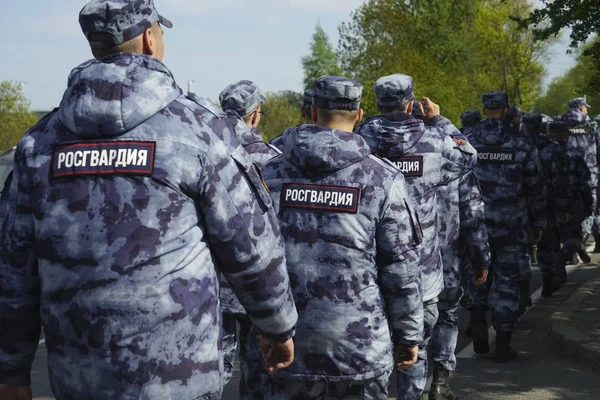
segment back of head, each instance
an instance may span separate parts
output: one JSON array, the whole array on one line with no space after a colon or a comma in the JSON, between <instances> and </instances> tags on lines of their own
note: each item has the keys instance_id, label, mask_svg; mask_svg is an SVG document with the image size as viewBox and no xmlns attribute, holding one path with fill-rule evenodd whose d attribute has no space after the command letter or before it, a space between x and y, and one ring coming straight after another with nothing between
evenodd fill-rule
<instances>
[{"instance_id":1,"label":"back of head","mask_svg":"<svg viewBox=\"0 0 600 400\"><path fill-rule=\"evenodd\" d=\"M359 82L351 79L339 76L323 76L315 81L312 88L313 104L316 110L317 118L316 124L329 128L343 130L352 132L354 126L362 117L362 110L360 109L363 87Z\"/></svg>"},{"instance_id":2,"label":"back of head","mask_svg":"<svg viewBox=\"0 0 600 400\"><path fill-rule=\"evenodd\" d=\"M243 80L230 85L221 92L219 96L219 99L222 109L226 111L235 111L247 124L250 116L258 110L261 105L265 104L266 99L254 82L247 80Z\"/></svg>"},{"instance_id":3,"label":"back of head","mask_svg":"<svg viewBox=\"0 0 600 400\"><path fill-rule=\"evenodd\" d=\"M467 127L471 127L475 126L480 122L482 118L481 113L479 110L470 110L461 114L461 118L462 126L466 128Z\"/></svg>"},{"instance_id":4,"label":"back of head","mask_svg":"<svg viewBox=\"0 0 600 400\"><path fill-rule=\"evenodd\" d=\"M570 133L570 123L563 121L553 121L548 124L548 133L551 138L555 141L563 143L567 141Z\"/></svg>"},{"instance_id":5,"label":"back of head","mask_svg":"<svg viewBox=\"0 0 600 400\"><path fill-rule=\"evenodd\" d=\"M514 118L520 118L522 117L522 113L519 106L511 106L509 109L507 117L511 119Z\"/></svg>"},{"instance_id":6,"label":"back of head","mask_svg":"<svg viewBox=\"0 0 600 400\"><path fill-rule=\"evenodd\" d=\"M153 0L92 0L84 6L79 15L79 22L82 30L87 39L95 57L100 59L113 54L122 52L137 53L144 53L144 47L141 38L148 29L158 28L158 24L168 28L172 28L172 23L157 12ZM153 54L158 60L162 59L162 49L158 49L157 54Z\"/></svg>"},{"instance_id":7,"label":"back of head","mask_svg":"<svg viewBox=\"0 0 600 400\"><path fill-rule=\"evenodd\" d=\"M382 77L375 82L375 91L379 110L383 113L388 113L396 111L406 112L414 99L414 85L413 78L410 76L402 74L396 74Z\"/></svg>"},{"instance_id":8,"label":"back of head","mask_svg":"<svg viewBox=\"0 0 600 400\"><path fill-rule=\"evenodd\" d=\"M581 111L585 107L586 113L590 106L584 97L579 97L573 99L569 101L569 108L572 110L577 110Z\"/></svg>"},{"instance_id":9,"label":"back of head","mask_svg":"<svg viewBox=\"0 0 600 400\"><path fill-rule=\"evenodd\" d=\"M538 134L543 132L543 127L544 123L542 114L536 113L526 113L523 117L523 122L526 128L527 133L532 134Z\"/></svg>"},{"instance_id":10,"label":"back of head","mask_svg":"<svg viewBox=\"0 0 600 400\"><path fill-rule=\"evenodd\" d=\"M499 91L492 91L484 94L482 98L482 102L485 114L487 118L506 118L508 112L509 102L509 98L507 93Z\"/></svg>"}]
</instances>

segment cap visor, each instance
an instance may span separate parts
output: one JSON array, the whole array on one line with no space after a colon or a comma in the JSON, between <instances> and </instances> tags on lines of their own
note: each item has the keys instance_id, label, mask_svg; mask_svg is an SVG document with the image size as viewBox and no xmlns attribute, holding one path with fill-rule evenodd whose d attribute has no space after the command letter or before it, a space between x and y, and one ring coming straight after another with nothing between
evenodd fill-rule
<instances>
[{"instance_id":1,"label":"cap visor","mask_svg":"<svg viewBox=\"0 0 600 400\"><path fill-rule=\"evenodd\" d=\"M159 14L158 19L159 23L165 27L170 29L173 28L173 24L171 21Z\"/></svg>"}]
</instances>

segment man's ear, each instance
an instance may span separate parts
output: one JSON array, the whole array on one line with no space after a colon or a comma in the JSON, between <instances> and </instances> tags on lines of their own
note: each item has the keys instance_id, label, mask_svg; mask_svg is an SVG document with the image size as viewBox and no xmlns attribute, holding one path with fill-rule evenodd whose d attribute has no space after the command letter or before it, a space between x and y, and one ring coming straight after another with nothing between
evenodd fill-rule
<instances>
[{"instance_id":1,"label":"man's ear","mask_svg":"<svg viewBox=\"0 0 600 400\"><path fill-rule=\"evenodd\" d=\"M314 124L317 124L318 122L318 117L317 108L313 105L311 105L311 110L312 120Z\"/></svg>"},{"instance_id":2,"label":"man's ear","mask_svg":"<svg viewBox=\"0 0 600 400\"><path fill-rule=\"evenodd\" d=\"M143 37L143 54L151 56L153 56L155 52L155 39L154 34L151 28L149 28L144 32Z\"/></svg>"},{"instance_id":3,"label":"man's ear","mask_svg":"<svg viewBox=\"0 0 600 400\"><path fill-rule=\"evenodd\" d=\"M364 115L364 111L363 109L359 109L357 115L357 119L356 124L360 124L360 123L362 120Z\"/></svg>"}]
</instances>

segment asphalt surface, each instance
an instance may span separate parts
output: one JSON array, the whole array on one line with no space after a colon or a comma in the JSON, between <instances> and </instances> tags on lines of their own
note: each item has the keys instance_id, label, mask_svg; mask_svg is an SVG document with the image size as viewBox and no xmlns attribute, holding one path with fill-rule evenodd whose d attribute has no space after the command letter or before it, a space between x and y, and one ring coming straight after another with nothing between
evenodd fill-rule
<instances>
[{"instance_id":1,"label":"asphalt surface","mask_svg":"<svg viewBox=\"0 0 600 400\"><path fill-rule=\"evenodd\" d=\"M514 336L513 345L521 353L516 361L506 364L498 364L493 359L493 349L488 355L476 356L472 353L471 339L463 333L470 317L465 310L460 310L460 334L457 348L458 360L458 369L451 382L452 387L461 400L490 400L494 399L521 400L600 399L600 371L592 371L574 362L560 358L551 351L548 342L548 334L550 330L550 317L562 303L588 279L593 275L598 268L598 264L584 265L569 266L569 282L550 299L541 299L520 319L518 332ZM32 374L32 387L35 399L40 400L53 399L48 379L46 350L42 339L34 364ZM223 400L236 400L239 373L236 369L233 379L225 389L223 396ZM533 278L531 288L534 293L541 287L541 277L538 269L533 267ZM395 397L395 382L393 378L391 395ZM592 262L600 261L600 256L594 256Z\"/></svg>"}]
</instances>

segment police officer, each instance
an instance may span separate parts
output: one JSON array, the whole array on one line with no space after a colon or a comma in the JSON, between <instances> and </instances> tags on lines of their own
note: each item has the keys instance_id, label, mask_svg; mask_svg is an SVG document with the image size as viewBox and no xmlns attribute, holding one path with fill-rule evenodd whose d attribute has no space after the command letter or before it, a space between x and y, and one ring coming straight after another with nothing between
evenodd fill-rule
<instances>
[{"instance_id":1,"label":"police officer","mask_svg":"<svg viewBox=\"0 0 600 400\"><path fill-rule=\"evenodd\" d=\"M548 127L549 133L552 139L560 145L553 159L553 168L555 172L552 177L552 193L555 200L560 238L562 243L561 256L556 258L556 276L562 282L566 282L567 278L565 266L573 256L580 248L582 235L581 222L592 214L594 202L589 169L580 151L570 146L569 136L573 134L569 123L563 122L551 122Z\"/></svg>"},{"instance_id":2,"label":"police officer","mask_svg":"<svg viewBox=\"0 0 600 400\"><path fill-rule=\"evenodd\" d=\"M403 177L392 164L370 155L372 151L362 138L351 132L364 113L360 108L362 84L344 77L324 76L314 82L312 112L315 124L292 128L283 133L284 155L275 158L265 165L263 172L277 211L286 246L288 268L299 313L299 321L296 332L296 362L281 375L283 398L306 399L323 399L334 390L339 398L387 399L389 376L395 364L399 369L408 367L416 361L419 343L423 334L423 314L419 275L419 260L415 246L421 241L417 219L410 209Z\"/></svg>"},{"instance_id":3,"label":"police officer","mask_svg":"<svg viewBox=\"0 0 600 400\"><path fill-rule=\"evenodd\" d=\"M471 128L475 126L480 123L482 118L480 110L470 110L461 114L461 119L462 127L460 130L464 135L466 130Z\"/></svg>"},{"instance_id":4,"label":"police officer","mask_svg":"<svg viewBox=\"0 0 600 400\"><path fill-rule=\"evenodd\" d=\"M517 131L521 131L522 129L522 113L519 106L511 106L508 113L507 117L509 121Z\"/></svg>"},{"instance_id":5,"label":"police officer","mask_svg":"<svg viewBox=\"0 0 600 400\"><path fill-rule=\"evenodd\" d=\"M48 366L53 393L57 399L170 399L219 398L221 391L220 341L221 320L215 262L219 265L265 342L266 368L272 370L290 365L294 358L292 337L297 316L285 264L285 254L270 198L250 158L239 144L226 115L204 101L195 102L183 95L163 62L163 27L171 28L172 23L158 14L152 1L93 0L83 8L78 19L96 58L73 69L59 109L39 122L21 140L16 151L11 194L0 234L0 318L0 399L30 399L30 371L43 325L48 355Z\"/></svg>"},{"instance_id":6,"label":"police officer","mask_svg":"<svg viewBox=\"0 0 600 400\"><path fill-rule=\"evenodd\" d=\"M438 296L444 288L443 267L437 230L438 224L437 209L438 186L457 180L471 169L476 161L476 153L466 141L454 140L446 133L447 125L435 126L443 121L438 106L426 98L420 107L420 111L427 123L412 116L414 96L413 78L402 73L380 78L375 85L375 89L380 115L368 119L356 128L356 132L366 140L373 152L392 161L404 174L413 204L419 205L417 211L424 234L424 242L420 248L421 276L423 292L425 323L425 335L420 347L418 362L411 368L398 371L398 399L417 399L423 393L427 378L427 347L434 326L438 318Z\"/></svg>"},{"instance_id":7,"label":"police officer","mask_svg":"<svg viewBox=\"0 0 600 400\"><path fill-rule=\"evenodd\" d=\"M260 168L265 162L281 153L277 148L264 143L261 135L257 128L261 119L261 106L267 101L253 81L243 80L229 86L221 92L219 98L222 109L230 114L233 119L242 126L236 130L240 144L248 153L252 161ZM220 281L221 290L220 295L221 307L223 314L223 350L225 371L224 378L224 386L232 377L238 342L239 343L240 365L241 376L240 383L240 392L245 393L245 379L248 368L246 344L249 338L251 323L243 307L235 296L224 276L220 274ZM237 324L239 324L239 339L237 333Z\"/></svg>"},{"instance_id":8,"label":"police officer","mask_svg":"<svg viewBox=\"0 0 600 400\"><path fill-rule=\"evenodd\" d=\"M544 195L544 182L541 177L540 164L536 148L528 137L520 134L506 119L509 107L508 94L501 92L488 92L483 97L484 112L487 118L469 133L468 140L478 151L478 160L475 172L480 181L485 207L485 215L492 255L491 270L495 282L492 298L492 319L497 335L495 358L499 362L508 362L518 355L510 347L512 333L516 328L518 313L519 282L523 271L531 267L527 249L530 236L538 241L545 224L546 201ZM471 310L471 318L474 341L474 349L476 353L487 353L489 349L486 316L490 283L489 279L485 284L471 289L471 294L474 304Z\"/></svg>"},{"instance_id":9,"label":"police officer","mask_svg":"<svg viewBox=\"0 0 600 400\"><path fill-rule=\"evenodd\" d=\"M543 170L545 181L545 196L547 200L546 217L546 228L543 233L542 238L537 246L538 262L539 267L542 273L543 281L542 296L549 297L560 288L562 283L555 277L555 269L556 261L560 256L560 234L558 228L558 220L553 183L557 183L554 175L560 173L555 166L555 158L560 150L560 146L545 134L545 128L542 115L538 113L529 113L524 115L523 119L526 133L530 136L537 148ZM524 308L520 302L520 309Z\"/></svg>"},{"instance_id":10,"label":"police officer","mask_svg":"<svg viewBox=\"0 0 600 400\"><path fill-rule=\"evenodd\" d=\"M600 236L598 232L600 223L597 208L597 191L599 180L600 140L600 135L595 125L591 123L588 113L590 106L584 98L576 98L569 101L569 106L570 110L562 117L562 121L569 123L571 127L571 133L569 139L569 146L574 149L578 150L584 155L584 159L590 170L591 176L591 184L594 189L593 194L595 204L593 208L594 214L585 220L582 224L583 235L579 253L585 257L585 244L590 235L594 232L596 242L600 244Z\"/></svg>"},{"instance_id":11,"label":"police officer","mask_svg":"<svg viewBox=\"0 0 600 400\"><path fill-rule=\"evenodd\" d=\"M429 353L434 362L433 378L429 394L429 400L453 400L458 398L452 391L449 384L450 373L456 370L456 360L455 353L458 337L458 307L462 299L464 286L463 267L465 263L469 265L469 272L475 276L478 286L486 282L490 257L487 230L485 224L484 205L477 178L472 171L461 178L438 188L438 233L444 271L444 290L439 296L438 308L439 316L434 328L429 348ZM466 138L456 130L450 134L453 139L466 142Z\"/></svg>"},{"instance_id":12,"label":"police officer","mask_svg":"<svg viewBox=\"0 0 600 400\"><path fill-rule=\"evenodd\" d=\"M307 124L312 124L313 120L311 112L312 102L312 87L304 91L303 98L303 103L300 110L301 117L303 121ZM279 135L271 140L269 144L276 147L280 150L284 149L283 148L283 135Z\"/></svg>"}]
</instances>

